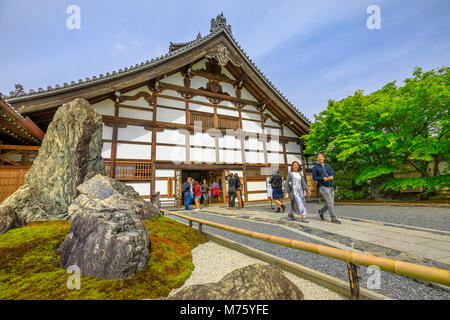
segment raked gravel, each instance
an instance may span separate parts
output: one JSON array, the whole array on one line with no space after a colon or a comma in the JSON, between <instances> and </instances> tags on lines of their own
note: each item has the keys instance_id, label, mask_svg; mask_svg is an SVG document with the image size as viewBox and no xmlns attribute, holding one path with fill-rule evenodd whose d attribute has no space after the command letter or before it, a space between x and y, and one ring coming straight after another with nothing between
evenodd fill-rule
<instances>
[{"instance_id":1,"label":"raked gravel","mask_svg":"<svg viewBox=\"0 0 450 320\"><path fill-rule=\"evenodd\" d=\"M198 246L192 250L193 263L195 267L190 277L183 286L170 292L169 296L171 296L186 286L190 285L212 283L218 282L227 274L237 269L256 263L267 264L266 262L254 258L220 245L211 241ZM346 300L347 298L328 289L320 286L312 282L299 277L289 272L283 271L284 275L298 287L303 292L305 300Z\"/></svg>"}]
</instances>

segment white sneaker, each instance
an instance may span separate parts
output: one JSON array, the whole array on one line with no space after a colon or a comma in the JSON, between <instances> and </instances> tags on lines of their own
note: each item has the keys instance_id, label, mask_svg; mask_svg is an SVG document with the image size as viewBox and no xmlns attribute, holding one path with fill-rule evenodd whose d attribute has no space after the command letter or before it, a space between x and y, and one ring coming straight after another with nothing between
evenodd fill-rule
<instances>
[{"instance_id":1,"label":"white sneaker","mask_svg":"<svg viewBox=\"0 0 450 320\"><path fill-rule=\"evenodd\" d=\"M195 209L193 210L195 211L199 211L201 210L197 208Z\"/></svg>"}]
</instances>

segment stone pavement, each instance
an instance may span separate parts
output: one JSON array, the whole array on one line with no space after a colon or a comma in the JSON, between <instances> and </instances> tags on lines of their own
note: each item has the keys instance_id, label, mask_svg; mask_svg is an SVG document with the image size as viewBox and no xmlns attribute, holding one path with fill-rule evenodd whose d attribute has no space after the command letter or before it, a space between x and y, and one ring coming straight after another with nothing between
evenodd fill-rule
<instances>
[{"instance_id":1,"label":"stone pavement","mask_svg":"<svg viewBox=\"0 0 450 320\"><path fill-rule=\"evenodd\" d=\"M427 265L450 270L450 232L397 224L343 217L338 215L342 224L335 224L330 222L325 214L325 221L321 221L318 214L310 213L307 217L310 223L304 224L299 220L293 221L287 217L287 213L275 213L268 203L261 204L249 204L243 209L229 210L224 206L214 206L202 209L200 212L229 217L279 225L324 242L329 245L344 249L352 248L357 251L372 255ZM287 212L290 205L286 204ZM273 203L273 208L277 207Z\"/></svg>"}]
</instances>

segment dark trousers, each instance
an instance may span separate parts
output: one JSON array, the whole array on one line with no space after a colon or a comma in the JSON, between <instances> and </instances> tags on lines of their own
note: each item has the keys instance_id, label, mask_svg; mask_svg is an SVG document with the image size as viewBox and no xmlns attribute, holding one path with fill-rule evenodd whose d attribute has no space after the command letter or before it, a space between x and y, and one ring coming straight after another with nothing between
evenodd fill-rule
<instances>
[{"instance_id":1,"label":"dark trousers","mask_svg":"<svg viewBox=\"0 0 450 320\"><path fill-rule=\"evenodd\" d=\"M233 208L235 207L236 193L237 192L233 192L229 193L231 192L228 193L229 199L229 207Z\"/></svg>"},{"instance_id":2,"label":"dark trousers","mask_svg":"<svg viewBox=\"0 0 450 320\"><path fill-rule=\"evenodd\" d=\"M207 206L209 202L209 198L208 193L202 193L203 201L203 205L206 206Z\"/></svg>"}]
</instances>

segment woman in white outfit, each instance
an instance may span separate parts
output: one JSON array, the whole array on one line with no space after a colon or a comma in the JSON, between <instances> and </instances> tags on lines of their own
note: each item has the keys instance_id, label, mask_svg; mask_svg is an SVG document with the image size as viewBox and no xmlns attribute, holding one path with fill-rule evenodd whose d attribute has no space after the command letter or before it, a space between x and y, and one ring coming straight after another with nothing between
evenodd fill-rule
<instances>
[{"instance_id":1,"label":"woman in white outfit","mask_svg":"<svg viewBox=\"0 0 450 320\"><path fill-rule=\"evenodd\" d=\"M291 166L291 172L288 173L286 180L285 192L288 193L291 200L291 212L288 216L292 219L294 219L294 213L299 214L301 217L302 222L307 223L306 216L307 211L306 208L306 202L304 190L306 190L308 198L311 194L309 189L302 173L300 164L296 161L294 161Z\"/></svg>"}]
</instances>

